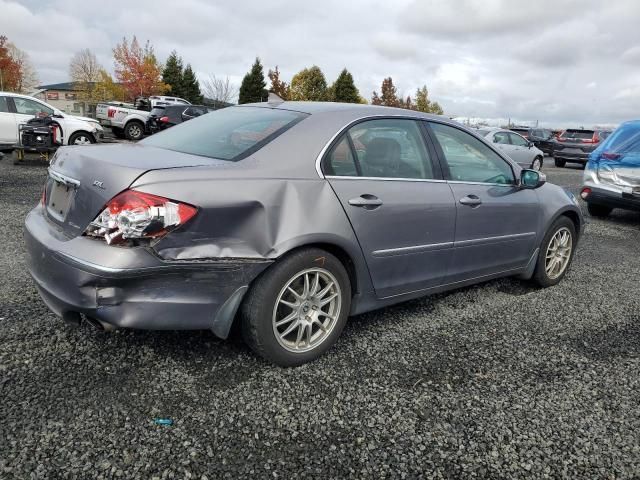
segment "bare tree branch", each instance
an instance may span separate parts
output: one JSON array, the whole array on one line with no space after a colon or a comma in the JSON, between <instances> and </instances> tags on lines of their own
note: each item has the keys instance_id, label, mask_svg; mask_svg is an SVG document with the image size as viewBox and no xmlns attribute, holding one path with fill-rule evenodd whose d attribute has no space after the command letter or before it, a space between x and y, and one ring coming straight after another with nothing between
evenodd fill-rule
<instances>
[{"instance_id":1,"label":"bare tree branch","mask_svg":"<svg viewBox=\"0 0 640 480\"><path fill-rule=\"evenodd\" d=\"M238 87L229 80L229 77L219 78L214 75L209 75L208 77L200 81L201 90L206 98L219 101L219 102L234 103L238 95Z\"/></svg>"}]
</instances>

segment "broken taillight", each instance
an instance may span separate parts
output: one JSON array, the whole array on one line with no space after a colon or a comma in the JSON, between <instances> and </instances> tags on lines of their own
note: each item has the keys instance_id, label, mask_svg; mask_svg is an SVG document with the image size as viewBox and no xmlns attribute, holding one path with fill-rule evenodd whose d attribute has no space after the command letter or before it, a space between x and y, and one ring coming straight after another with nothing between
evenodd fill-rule
<instances>
[{"instance_id":1,"label":"broken taillight","mask_svg":"<svg viewBox=\"0 0 640 480\"><path fill-rule=\"evenodd\" d=\"M126 190L109 201L102 212L89 225L85 231L85 235L103 239L109 244L118 244L126 242L127 240L156 239L165 235L170 231L190 220L197 212L197 208L191 205L172 201L166 198L133 190Z\"/></svg>"}]
</instances>

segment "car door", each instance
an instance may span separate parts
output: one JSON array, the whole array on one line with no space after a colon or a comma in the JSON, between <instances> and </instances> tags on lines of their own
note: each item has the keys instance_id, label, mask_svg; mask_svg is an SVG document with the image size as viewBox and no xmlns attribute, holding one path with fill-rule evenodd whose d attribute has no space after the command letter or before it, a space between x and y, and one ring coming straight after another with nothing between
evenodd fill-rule
<instances>
[{"instance_id":1,"label":"car door","mask_svg":"<svg viewBox=\"0 0 640 480\"><path fill-rule=\"evenodd\" d=\"M536 238L540 220L540 211L537 194L534 190L518 188L513 167L496 152L469 133L457 127L429 121L429 132L433 139L441 161L444 176L451 187L456 203L457 215L455 231L453 258L447 281L457 282L522 268L527 265L536 248ZM458 149L443 149L442 144L458 144Z\"/></svg>"},{"instance_id":2,"label":"car door","mask_svg":"<svg viewBox=\"0 0 640 480\"><path fill-rule=\"evenodd\" d=\"M529 146L529 142L517 133L509 132L510 141L513 148L514 154L510 157L524 168L529 168L533 161L534 155L532 150Z\"/></svg>"},{"instance_id":3,"label":"car door","mask_svg":"<svg viewBox=\"0 0 640 480\"><path fill-rule=\"evenodd\" d=\"M434 151L424 140L425 132L420 124L413 119L370 119L355 125L345 132L323 160L323 171L339 199L353 227L367 262L377 296L383 298L429 288L440 284L445 277L451 258L454 235L456 209L451 190L443 179Z\"/></svg>"},{"instance_id":4,"label":"car door","mask_svg":"<svg viewBox=\"0 0 640 480\"><path fill-rule=\"evenodd\" d=\"M15 114L11 111L7 96L0 96L0 144L7 145L13 145L17 143L18 131Z\"/></svg>"}]
</instances>

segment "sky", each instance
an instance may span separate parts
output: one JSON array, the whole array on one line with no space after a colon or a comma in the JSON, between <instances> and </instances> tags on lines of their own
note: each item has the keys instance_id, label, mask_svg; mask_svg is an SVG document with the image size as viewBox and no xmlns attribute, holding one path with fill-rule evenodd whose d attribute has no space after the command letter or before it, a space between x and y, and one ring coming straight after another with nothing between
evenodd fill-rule
<instances>
[{"instance_id":1,"label":"sky","mask_svg":"<svg viewBox=\"0 0 640 480\"><path fill-rule=\"evenodd\" d=\"M526 0L397 0L393 1L325 0L320 2L273 0L237 0L221 2L198 0L140 0L99 2L86 0L18 1L0 0L0 33L29 54L42 84L69 81L68 64L74 53L83 48L91 49L105 68L113 72L112 48L125 36L151 42L161 62L175 49L202 79L209 75L228 78L238 85L257 55L267 70L277 65L286 82L300 69L318 64L331 84L345 66L353 75L362 96L369 99L385 77L391 76L400 94L413 96L417 87L427 84L431 98L442 105L447 116L486 120L497 125L509 119L516 123L556 127L610 125L640 116L640 0Z\"/></svg>"}]
</instances>

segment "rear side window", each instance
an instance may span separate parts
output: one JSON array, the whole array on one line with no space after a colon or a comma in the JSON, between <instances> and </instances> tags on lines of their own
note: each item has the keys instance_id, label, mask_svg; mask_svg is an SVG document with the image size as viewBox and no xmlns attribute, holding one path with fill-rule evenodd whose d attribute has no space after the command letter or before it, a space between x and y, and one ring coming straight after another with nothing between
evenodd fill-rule
<instances>
[{"instance_id":1,"label":"rear side window","mask_svg":"<svg viewBox=\"0 0 640 480\"><path fill-rule=\"evenodd\" d=\"M341 141L334 146L330 152L325 163L325 175L342 176L357 176L359 175L355 160L346 135L344 135Z\"/></svg>"},{"instance_id":2,"label":"rear side window","mask_svg":"<svg viewBox=\"0 0 640 480\"><path fill-rule=\"evenodd\" d=\"M146 145L191 154L224 160L237 161L250 155L258 150L307 116L306 114L279 109L256 107L229 107L194 119L149 137L141 142Z\"/></svg>"},{"instance_id":3,"label":"rear side window","mask_svg":"<svg viewBox=\"0 0 640 480\"><path fill-rule=\"evenodd\" d=\"M348 132L354 146L357 164L363 177L397 178L416 179L433 179L434 175L431 160L422 136L419 125L415 121L406 119L380 119L367 121L354 125Z\"/></svg>"},{"instance_id":4,"label":"rear side window","mask_svg":"<svg viewBox=\"0 0 640 480\"><path fill-rule=\"evenodd\" d=\"M503 144L508 144L510 143L509 139L509 135L505 132L497 132L494 136L494 143Z\"/></svg>"},{"instance_id":5,"label":"rear side window","mask_svg":"<svg viewBox=\"0 0 640 480\"><path fill-rule=\"evenodd\" d=\"M515 181L511 167L501 157L482 142L472 135L457 128L437 123L429 123L437 141L440 146L449 171L449 180L478 183L486 183L512 185Z\"/></svg>"}]
</instances>

